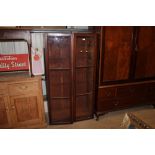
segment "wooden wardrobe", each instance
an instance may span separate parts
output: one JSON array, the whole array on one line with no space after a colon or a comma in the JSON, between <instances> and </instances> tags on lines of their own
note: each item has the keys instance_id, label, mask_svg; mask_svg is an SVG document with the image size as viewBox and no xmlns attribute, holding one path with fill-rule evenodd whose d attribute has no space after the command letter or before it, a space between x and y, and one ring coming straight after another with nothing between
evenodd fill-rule
<instances>
[{"instance_id":1,"label":"wooden wardrobe","mask_svg":"<svg viewBox=\"0 0 155 155\"><path fill-rule=\"evenodd\" d=\"M100 53L98 56L99 61L98 65L99 69L98 74L98 92L96 108L96 112L100 113L112 111L139 105L150 104L155 104L155 27L148 26L144 27L142 26L138 27L128 26L109 26L105 27L100 27L99 35L100 37L100 45L99 49Z\"/></svg>"},{"instance_id":2,"label":"wooden wardrobe","mask_svg":"<svg viewBox=\"0 0 155 155\"><path fill-rule=\"evenodd\" d=\"M96 47L96 35L92 33L51 33L46 36L47 41L46 42L47 48L46 46L47 51L46 58L46 71L49 108L49 114L50 124L72 123L72 122L80 120L92 118L93 117L95 101L95 93L96 59L97 52Z\"/></svg>"}]
</instances>

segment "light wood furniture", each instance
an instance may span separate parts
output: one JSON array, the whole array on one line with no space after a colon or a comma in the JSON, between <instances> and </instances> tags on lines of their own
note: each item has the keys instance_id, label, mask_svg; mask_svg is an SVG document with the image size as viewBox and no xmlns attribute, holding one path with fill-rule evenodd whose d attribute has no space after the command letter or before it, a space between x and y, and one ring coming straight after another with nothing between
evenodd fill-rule
<instances>
[{"instance_id":1,"label":"light wood furniture","mask_svg":"<svg viewBox=\"0 0 155 155\"><path fill-rule=\"evenodd\" d=\"M0 79L0 128L40 128L45 127L45 119L43 101L42 90L41 81L41 77L18 77L20 76L11 77L1 76Z\"/></svg>"}]
</instances>

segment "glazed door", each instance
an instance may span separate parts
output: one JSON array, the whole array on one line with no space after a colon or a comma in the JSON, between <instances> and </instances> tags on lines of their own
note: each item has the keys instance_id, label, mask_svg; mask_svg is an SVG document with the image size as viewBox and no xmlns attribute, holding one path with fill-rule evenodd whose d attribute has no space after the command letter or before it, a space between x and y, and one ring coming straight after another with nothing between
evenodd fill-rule
<instances>
[{"instance_id":1,"label":"glazed door","mask_svg":"<svg viewBox=\"0 0 155 155\"><path fill-rule=\"evenodd\" d=\"M100 68L100 85L104 85L105 82L123 80L127 80L129 79L130 69L131 58L132 54L133 38L133 27L121 26L108 26L106 27L102 27L101 30L101 45Z\"/></svg>"},{"instance_id":2,"label":"glazed door","mask_svg":"<svg viewBox=\"0 0 155 155\"><path fill-rule=\"evenodd\" d=\"M10 128L11 126L10 116L9 112L9 108L8 104L9 100L8 102L8 97L4 96L0 96L0 128Z\"/></svg>"},{"instance_id":3,"label":"glazed door","mask_svg":"<svg viewBox=\"0 0 155 155\"><path fill-rule=\"evenodd\" d=\"M92 118L93 114L94 104L95 76L96 64L96 35L92 34L75 34L74 37L74 61L75 59L74 66L75 86L75 95L74 93L75 102L74 107L75 105L75 120L80 120L90 118Z\"/></svg>"},{"instance_id":4,"label":"glazed door","mask_svg":"<svg viewBox=\"0 0 155 155\"><path fill-rule=\"evenodd\" d=\"M11 96L10 99L10 112L13 118L12 123L13 121L13 127L19 128L23 126L26 127L28 125L34 125L42 122L42 116L40 110L42 108L38 107L40 106L40 102L38 97L34 95L23 95L19 96Z\"/></svg>"},{"instance_id":5,"label":"glazed door","mask_svg":"<svg viewBox=\"0 0 155 155\"><path fill-rule=\"evenodd\" d=\"M136 65L135 78L140 79L140 78L144 78L155 77L155 27L153 26L141 26L143 27L139 27L138 32L137 45L136 50L137 58Z\"/></svg>"},{"instance_id":6,"label":"glazed door","mask_svg":"<svg viewBox=\"0 0 155 155\"><path fill-rule=\"evenodd\" d=\"M72 122L72 77L71 52L71 35L69 34L49 34L47 38L47 45L48 55L47 57L48 61L47 70L48 74L49 98L49 115L50 123L53 124L64 123L68 123Z\"/></svg>"}]
</instances>

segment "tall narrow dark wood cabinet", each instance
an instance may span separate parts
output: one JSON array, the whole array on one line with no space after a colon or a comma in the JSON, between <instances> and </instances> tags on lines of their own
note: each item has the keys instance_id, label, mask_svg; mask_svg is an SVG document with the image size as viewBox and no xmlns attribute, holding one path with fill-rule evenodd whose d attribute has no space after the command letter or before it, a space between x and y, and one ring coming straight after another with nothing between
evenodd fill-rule
<instances>
[{"instance_id":1,"label":"tall narrow dark wood cabinet","mask_svg":"<svg viewBox=\"0 0 155 155\"><path fill-rule=\"evenodd\" d=\"M90 118L92 118L93 114L94 104L95 77L96 71L96 35L89 33L60 34L60 33L47 34L47 45L46 64L47 84L48 90L49 112L49 118L51 124L72 123L74 121Z\"/></svg>"},{"instance_id":2,"label":"tall narrow dark wood cabinet","mask_svg":"<svg viewBox=\"0 0 155 155\"><path fill-rule=\"evenodd\" d=\"M48 34L47 39L47 59L46 59L48 63L47 70L47 75L48 81L47 79L49 108L49 113L50 123L71 123L72 121L72 61L71 40L71 34L56 34L52 33L54 34Z\"/></svg>"},{"instance_id":3,"label":"tall narrow dark wood cabinet","mask_svg":"<svg viewBox=\"0 0 155 155\"><path fill-rule=\"evenodd\" d=\"M95 90L95 86L96 66L96 36L91 34L75 34L74 37L74 68L75 86L74 84L75 91L74 95L75 115L75 120L79 120L84 119L91 118L93 117L93 113L95 100L94 100Z\"/></svg>"}]
</instances>

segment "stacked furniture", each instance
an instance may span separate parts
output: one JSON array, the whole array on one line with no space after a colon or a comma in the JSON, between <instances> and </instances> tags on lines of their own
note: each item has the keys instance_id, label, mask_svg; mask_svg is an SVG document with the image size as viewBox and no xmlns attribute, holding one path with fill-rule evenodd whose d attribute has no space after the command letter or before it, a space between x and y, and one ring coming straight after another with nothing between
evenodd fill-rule
<instances>
[{"instance_id":1,"label":"stacked furniture","mask_svg":"<svg viewBox=\"0 0 155 155\"><path fill-rule=\"evenodd\" d=\"M98 114L130 107L133 106L148 104L155 104L155 43L155 27L148 26L146 27L139 27L125 26L127 27L119 26L114 27L110 26L105 27L101 27L99 32L100 36L100 46L99 48L100 52L99 57L100 61L98 65L99 66L98 79L98 93L97 98L96 111Z\"/></svg>"}]
</instances>

